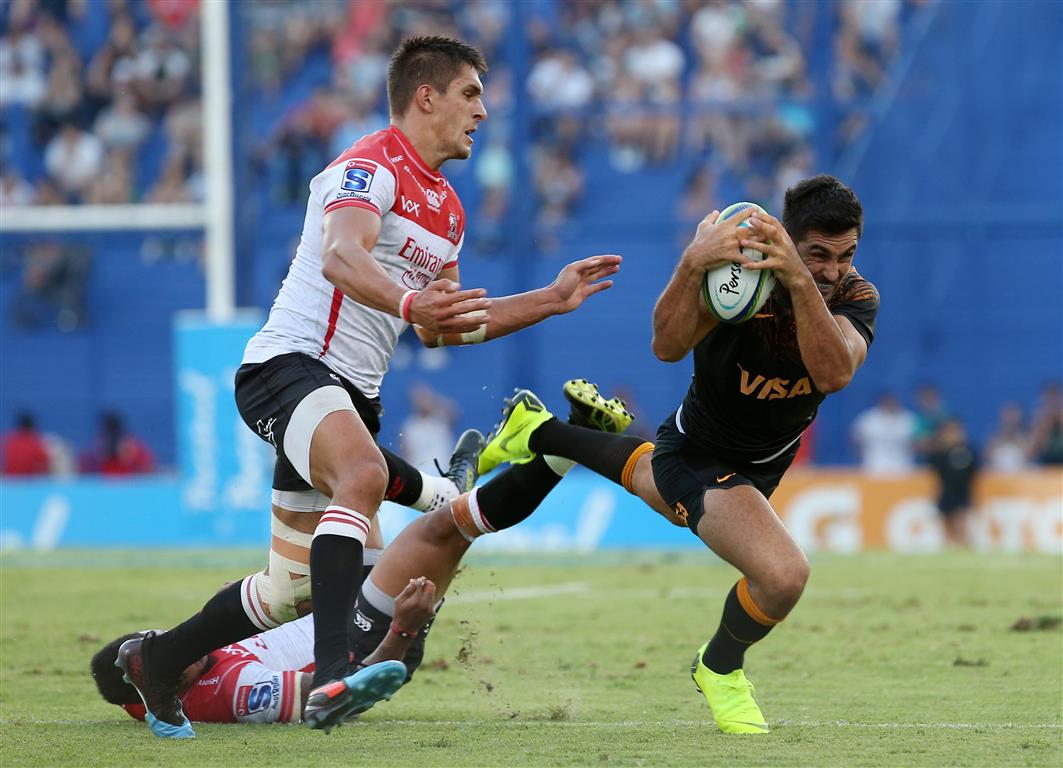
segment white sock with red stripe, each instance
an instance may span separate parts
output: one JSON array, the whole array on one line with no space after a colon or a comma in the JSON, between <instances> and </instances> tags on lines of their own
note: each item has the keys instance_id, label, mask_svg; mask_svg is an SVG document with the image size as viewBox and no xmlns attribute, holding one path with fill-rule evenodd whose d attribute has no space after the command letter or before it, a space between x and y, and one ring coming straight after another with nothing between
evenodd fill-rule
<instances>
[{"instance_id":1,"label":"white sock with red stripe","mask_svg":"<svg viewBox=\"0 0 1063 768\"><path fill-rule=\"evenodd\" d=\"M323 535L337 535L356 539L360 544L364 545L372 523L369 518L353 510L338 505L330 504L320 519L314 533L314 538Z\"/></svg>"}]
</instances>

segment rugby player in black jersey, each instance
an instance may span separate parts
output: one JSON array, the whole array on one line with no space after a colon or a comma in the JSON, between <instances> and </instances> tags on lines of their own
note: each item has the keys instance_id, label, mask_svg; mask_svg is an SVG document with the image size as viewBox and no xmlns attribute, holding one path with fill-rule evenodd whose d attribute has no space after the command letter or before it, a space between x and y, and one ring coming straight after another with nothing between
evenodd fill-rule
<instances>
[{"instance_id":1,"label":"rugby player in black jersey","mask_svg":"<svg viewBox=\"0 0 1063 768\"><path fill-rule=\"evenodd\" d=\"M725 599L721 621L713 637L699 649L691 670L696 686L704 695L722 732L765 733L768 729L743 670L745 651L788 615L802 594L809 572L808 560L767 501L799 449L800 439L826 395L844 388L864 361L873 338L879 299L877 289L851 267L863 224L862 206L854 193L833 176L819 175L796 184L786 192L782 222L751 207L718 226L716 210L702 221L657 302L653 316L653 351L661 361L676 362L694 352L694 376L682 405L659 427L655 446L632 436L610 435L567 425L552 417L536 396L524 389L508 402L502 420L481 455L479 469L483 474L504 461L522 461L541 453L573 459L628 489L674 523L688 526L704 543L743 574ZM705 271L732 261L750 269L773 269L778 282L772 297L752 320L738 325L718 323L705 304L699 289ZM766 255L762 262L747 262L740 249L753 248ZM591 399L594 385L570 381L568 386L582 386Z\"/></svg>"}]
</instances>

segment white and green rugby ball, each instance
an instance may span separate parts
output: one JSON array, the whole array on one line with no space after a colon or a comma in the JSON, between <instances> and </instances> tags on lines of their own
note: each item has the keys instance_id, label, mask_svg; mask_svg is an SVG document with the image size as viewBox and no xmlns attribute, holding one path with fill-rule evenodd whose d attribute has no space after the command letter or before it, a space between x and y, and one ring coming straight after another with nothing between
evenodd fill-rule
<instances>
[{"instance_id":1,"label":"white and green rugby ball","mask_svg":"<svg viewBox=\"0 0 1063 768\"><path fill-rule=\"evenodd\" d=\"M749 270L736 263L728 263L706 271L702 283L702 293L708 308L720 322L735 324L742 323L752 318L763 306L774 289L776 279L773 270ZM729 206L721 212L716 222L718 224L751 207L763 213L764 209L754 203L740 202ZM750 248L742 248L742 254L751 260L764 260L762 252ZM739 227L748 227L748 223L744 221Z\"/></svg>"}]
</instances>

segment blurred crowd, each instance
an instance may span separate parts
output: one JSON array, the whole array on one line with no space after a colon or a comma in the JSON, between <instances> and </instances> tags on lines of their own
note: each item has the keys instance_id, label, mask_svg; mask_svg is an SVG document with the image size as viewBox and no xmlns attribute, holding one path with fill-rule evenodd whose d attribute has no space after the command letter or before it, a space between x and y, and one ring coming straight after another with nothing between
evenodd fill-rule
<instances>
[{"instance_id":1,"label":"blurred crowd","mask_svg":"<svg viewBox=\"0 0 1063 768\"><path fill-rule=\"evenodd\" d=\"M881 392L876 404L859 415L853 424L851 436L863 469L872 474L894 474L909 471L946 445L961 440L967 443L968 439L962 418L950 408L936 385L928 383L916 389L914 409L908 409L894 392ZM1063 388L1058 381L1043 386L1039 400L1026 406L1018 402L1008 402L1000 405L996 426L981 448L971 448L981 457L980 462L985 468L1006 472L1017 471L1037 466L1063 466Z\"/></svg>"},{"instance_id":2,"label":"blurred crowd","mask_svg":"<svg viewBox=\"0 0 1063 768\"><path fill-rule=\"evenodd\" d=\"M184 2L109 0L13 0L2 5L3 35L0 39L0 108L2 112L3 150L0 154L0 205L113 204L140 202L175 203L201 200L201 129L196 4Z\"/></svg>"},{"instance_id":3,"label":"blurred crowd","mask_svg":"<svg viewBox=\"0 0 1063 768\"><path fill-rule=\"evenodd\" d=\"M246 99L287 104L266 126L254 126L253 166L275 205L302 205L308 180L355 139L388 123L384 83L390 51L406 35L443 34L465 39L482 49L491 65L485 98L490 116L473 162L478 245L487 252L498 245L510 207L518 161L511 151L515 131L531 132L527 163L537 237L544 253L578 215L590 166L634 173L646 167L670 167L676 176L676 218L695 222L728 195L756 199L777 210L785 188L817 167L817 151L837 152L862 132L872 98L884 82L901 43L908 11L923 0L847 0L826 4L757 0L541 0L518 7L506 0L414 0L402 3L347 0L258 0L235 5L246 65L236 67ZM1 9L0 71L4 137L0 154L0 204L187 202L202 200L198 17L196 0L13 0ZM317 77L304 77L323 57L327 68Z\"/></svg>"},{"instance_id":4,"label":"blurred crowd","mask_svg":"<svg viewBox=\"0 0 1063 768\"><path fill-rule=\"evenodd\" d=\"M9 477L70 476L78 473L109 476L125 476L151 473L157 469L153 452L145 442L127 429L124 419L119 413L109 411L100 415L98 435L79 452L62 436L41 431L34 414L27 412L17 414L13 428L4 434L0 444L0 458L2 474Z\"/></svg>"},{"instance_id":5,"label":"blurred crowd","mask_svg":"<svg viewBox=\"0 0 1063 768\"><path fill-rule=\"evenodd\" d=\"M676 190L678 219L696 221L717 204L716 188L764 201L777 211L785 188L814 170L817 122L827 101L837 135L826 129L830 151L837 151L861 133L872 97L883 83L902 36L902 17L916 0L844 0L826 5L775 0L596 0L527 3L515 34L513 5L502 0L424 0L402 3L295 3L288 0L269 0L246 6L254 86L266 94L277 93L314 51L327 46L333 63L331 80L292 108L258 149L259 165L281 203L303 202L306 180L357 137L388 123L384 87L388 54L403 36L448 33L480 46L491 65L485 98L490 116L474 160L479 195L476 237L490 251L509 207L516 162L510 151L516 109L530 122L529 163L537 238L543 250L577 214L584 195L588 157L601 152L614 171L634 173L647 166L671 166L687 179L685 189ZM514 82L512 46L514 34L522 35L527 52L524 84ZM823 43L833 48L819 63L819 78L811 76L809 54Z\"/></svg>"},{"instance_id":6,"label":"blurred crowd","mask_svg":"<svg viewBox=\"0 0 1063 768\"><path fill-rule=\"evenodd\" d=\"M982 446L978 446L969 436L963 420L950 408L936 385L924 384L916 391L914 411L906 408L895 393L883 392L874 406L859 414L852 427L851 436L864 471L875 476L905 474L922 463L935 472L938 484L937 508L943 519L947 541L954 546L968 546L967 518L972 506L975 480L982 470L1012 473L1040 466L1063 467L1063 385L1052 381L1043 387L1039 400L1030 407L1030 418L1021 402L1007 402L1000 406L996 426Z\"/></svg>"}]
</instances>

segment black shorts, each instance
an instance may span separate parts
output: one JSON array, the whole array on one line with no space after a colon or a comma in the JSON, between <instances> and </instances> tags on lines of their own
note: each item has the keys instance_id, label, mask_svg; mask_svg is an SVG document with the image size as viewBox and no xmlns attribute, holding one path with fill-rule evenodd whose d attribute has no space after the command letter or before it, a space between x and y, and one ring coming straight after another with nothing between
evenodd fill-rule
<instances>
[{"instance_id":1,"label":"black shorts","mask_svg":"<svg viewBox=\"0 0 1063 768\"><path fill-rule=\"evenodd\" d=\"M938 499L937 507L940 514L945 517L950 517L966 510L971 507L971 497L969 491L961 490L944 493Z\"/></svg>"},{"instance_id":2,"label":"black shorts","mask_svg":"<svg viewBox=\"0 0 1063 768\"><path fill-rule=\"evenodd\" d=\"M355 608L354 619L355 629L352 640L353 659L355 664L359 664L377 648L388 632L393 618L385 614L367 602L359 595ZM407 670L406 682L410 681L414 673L421 664L423 660L427 636L436 618L432 618L422 629L411 643L403 660ZM440 604L437 614L442 608Z\"/></svg>"},{"instance_id":3,"label":"black shorts","mask_svg":"<svg viewBox=\"0 0 1063 768\"><path fill-rule=\"evenodd\" d=\"M284 491L304 491L313 488L301 476L285 455L282 448L285 431L294 410L307 395L322 387L340 385L347 391L358 414L369 431L375 438L380 429L381 408L379 398L369 399L350 382L337 374L320 361L302 353L292 353L275 357L263 363L245 364L238 369L235 379L235 391L237 407L244 422L264 440L272 445L277 453L272 489Z\"/></svg>"},{"instance_id":4,"label":"black shorts","mask_svg":"<svg viewBox=\"0 0 1063 768\"><path fill-rule=\"evenodd\" d=\"M652 460L653 477L658 491L664 500L680 517L685 519L689 528L696 534L697 525L704 513L703 503L705 490L724 489L742 485L753 486L769 499L797 453L800 440L780 456L765 463L753 463L730 460L696 444L677 428L674 412L658 429Z\"/></svg>"}]
</instances>

